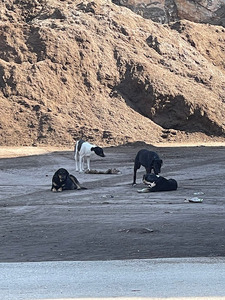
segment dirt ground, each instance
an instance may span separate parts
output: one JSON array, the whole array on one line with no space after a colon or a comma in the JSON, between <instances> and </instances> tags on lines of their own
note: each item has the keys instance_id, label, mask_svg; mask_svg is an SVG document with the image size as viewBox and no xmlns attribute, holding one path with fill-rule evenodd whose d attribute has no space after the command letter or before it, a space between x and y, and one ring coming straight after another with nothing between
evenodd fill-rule
<instances>
[{"instance_id":1,"label":"dirt ground","mask_svg":"<svg viewBox=\"0 0 225 300\"><path fill-rule=\"evenodd\" d=\"M117 147L105 148L106 158L94 156L91 162L91 168L104 171L110 168L117 168L121 173L116 175L104 174L80 174L76 172L72 149L57 151L45 148L41 149L33 147L21 148L0 148L0 172L1 176L0 203L0 262L50 261L71 260L90 260L139 259L180 257L225 256L225 190L224 186L225 170L225 163L224 146L168 147L156 147L139 143L135 144ZM137 174L137 185L132 188L133 161L138 149L146 148L156 151L164 162L161 175L168 178L176 178L179 186L177 191L153 193L136 193L145 186L140 182L145 169L140 169ZM60 166L68 169L70 173L75 175L87 190L73 191L65 191L61 193L50 192L52 175ZM192 203L187 200L194 197L203 198L203 203Z\"/></svg>"}]
</instances>

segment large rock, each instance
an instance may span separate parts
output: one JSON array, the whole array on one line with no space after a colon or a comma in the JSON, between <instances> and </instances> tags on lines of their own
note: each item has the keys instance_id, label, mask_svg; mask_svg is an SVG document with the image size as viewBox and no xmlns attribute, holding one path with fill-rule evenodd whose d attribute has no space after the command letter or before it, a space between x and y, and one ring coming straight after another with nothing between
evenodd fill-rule
<instances>
[{"instance_id":1,"label":"large rock","mask_svg":"<svg viewBox=\"0 0 225 300\"><path fill-rule=\"evenodd\" d=\"M66 145L71 144L78 138L88 139L97 143L112 145L134 141L159 142L164 140L179 141L193 137L199 140L210 136L224 140L225 134L225 75L224 43L225 33L223 27L197 24L186 21L163 25L142 18L126 8L119 7L106 0L84 1L47 1L11 0L2 3L0 18L0 99L1 103L0 118L0 145L29 145L33 144Z\"/></svg>"},{"instance_id":2,"label":"large rock","mask_svg":"<svg viewBox=\"0 0 225 300\"><path fill-rule=\"evenodd\" d=\"M225 27L225 0L160 0L157 1L153 0L111 0L116 4L127 7L136 13L146 18L151 19L156 22L163 23L167 23L180 20L181 19L185 19L196 22L203 23L210 23L216 25L220 25Z\"/></svg>"}]
</instances>

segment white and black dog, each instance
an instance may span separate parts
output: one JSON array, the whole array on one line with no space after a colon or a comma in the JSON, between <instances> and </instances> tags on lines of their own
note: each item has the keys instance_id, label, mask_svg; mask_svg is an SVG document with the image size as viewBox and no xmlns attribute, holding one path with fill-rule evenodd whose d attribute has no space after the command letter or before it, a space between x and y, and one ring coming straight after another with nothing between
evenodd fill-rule
<instances>
[{"instance_id":1,"label":"white and black dog","mask_svg":"<svg viewBox=\"0 0 225 300\"><path fill-rule=\"evenodd\" d=\"M90 143L83 140L78 140L76 143L74 151L74 157L76 165L76 171L83 172L84 170L84 161L86 157L87 164L87 168L90 172L90 160L92 153L94 153L99 156L101 157L105 157L105 155L102 148ZM78 164L79 161L79 166Z\"/></svg>"},{"instance_id":2,"label":"white and black dog","mask_svg":"<svg viewBox=\"0 0 225 300\"><path fill-rule=\"evenodd\" d=\"M150 151L146 149L141 149L137 154L135 158L134 166L133 185L137 184L136 183L136 174L138 169L142 166L144 166L146 170L146 173L151 173L152 169L154 173L154 174L158 175L161 171L161 168L163 161L161 160L156 152Z\"/></svg>"},{"instance_id":3,"label":"white and black dog","mask_svg":"<svg viewBox=\"0 0 225 300\"><path fill-rule=\"evenodd\" d=\"M161 176L153 174L154 173L148 173L144 175L143 176L143 184L144 182L147 186L148 184L148 192L153 192L166 191L170 191L177 190L178 185L176 180L174 179L167 179Z\"/></svg>"}]
</instances>

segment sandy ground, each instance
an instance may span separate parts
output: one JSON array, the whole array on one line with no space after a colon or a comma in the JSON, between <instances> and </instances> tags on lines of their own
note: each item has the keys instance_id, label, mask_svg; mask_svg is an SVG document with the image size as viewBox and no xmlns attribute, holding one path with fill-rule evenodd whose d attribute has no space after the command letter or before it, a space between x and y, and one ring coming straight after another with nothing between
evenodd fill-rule
<instances>
[{"instance_id":1,"label":"sandy ground","mask_svg":"<svg viewBox=\"0 0 225 300\"><path fill-rule=\"evenodd\" d=\"M155 147L150 145L136 144L117 147L105 148L106 158L93 156L90 168L105 171L110 168L117 168L121 174L113 175L80 174L76 172L72 149L37 148L33 147L19 148L0 147L0 173L1 177L0 202L0 262L57 261L64 260L105 260L198 257L225 256L225 227L224 216L225 190L224 186L225 170L224 144L194 146L163 145L165 147ZM142 148L157 151L164 162L161 175L168 178L175 178L178 182L179 187L177 191L156 193L137 193L137 190L144 187L141 181L144 169L140 169L137 174L137 185L132 187L133 160L137 151ZM64 167L71 173L75 175L87 190L54 193L50 192L52 175L59 167ZM187 200L194 197L203 198L203 203L191 203Z\"/></svg>"}]
</instances>

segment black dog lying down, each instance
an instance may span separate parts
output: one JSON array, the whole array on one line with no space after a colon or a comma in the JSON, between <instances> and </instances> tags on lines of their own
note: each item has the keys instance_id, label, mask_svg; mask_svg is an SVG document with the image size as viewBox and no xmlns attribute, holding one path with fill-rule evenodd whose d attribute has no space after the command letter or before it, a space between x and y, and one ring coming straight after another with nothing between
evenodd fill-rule
<instances>
[{"instance_id":1,"label":"black dog lying down","mask_svg":"<svg viewBox=\"0 0 225 300\"><path fill-rule=\"evenodd\" d=\"M145 192L151 192L168 191L177 190L178 185L176 180L174 179L167 179L161 176L150 173L148 173L143 176L143 183L144 183L149 186L146 190Z\"/></svg>"},{"instance_id":2,"label":"black dog lying down","mask_svg":"<svg viewBox=\"0 0 225 300\"><path fill-rule=\"evenodd\" d=\"M76 177L70 174L69 173L66 169L62 168L61 168L57 170L53 176L52 181L52 186L51 191L56 192L60 192L64 190L73 190L78 189L78 190L87 188L82 187Z\"/></svg>"}]
</instances>

